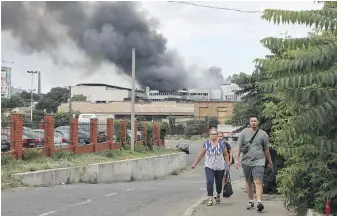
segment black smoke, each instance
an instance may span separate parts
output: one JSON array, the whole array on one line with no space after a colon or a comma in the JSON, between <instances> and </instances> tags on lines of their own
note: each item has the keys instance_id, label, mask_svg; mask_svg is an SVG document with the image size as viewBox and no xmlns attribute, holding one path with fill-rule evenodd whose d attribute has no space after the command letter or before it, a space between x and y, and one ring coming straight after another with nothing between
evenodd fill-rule
<instances>
[{"instance_id":1,"label":"black smoke","mask_svg":"<svg viewBox=\"0 0 337 216\"><path fill-rule=\"evenodd\" d=\"M152 24L151 20L143 10L142 12L140 3L130 2L101 2L97 3L81 2L61 2L2 2L1 17L2 30L10 31L13 36L19 40L23 49L27 52L45 52L50 53L63 43L66 37L71 39L81 49L89 56L92 62L102 62L107 61L112 63L123 70L127 75L131 75L132 48L136 48L136 78L138 83L144 87L149 85L151 89L166 91L170 91L184 88L188 86L197 87L201 80L195 78L193 71L188 71L185 66L183 60L174 52L167 49L167 39L156 30ZM218 77L217 81L223 82L223 78L219 70L214 68L210 70L212 74ZM207 72L199 78L206 79L209 75Z\"/></svg>"}]
</instances>

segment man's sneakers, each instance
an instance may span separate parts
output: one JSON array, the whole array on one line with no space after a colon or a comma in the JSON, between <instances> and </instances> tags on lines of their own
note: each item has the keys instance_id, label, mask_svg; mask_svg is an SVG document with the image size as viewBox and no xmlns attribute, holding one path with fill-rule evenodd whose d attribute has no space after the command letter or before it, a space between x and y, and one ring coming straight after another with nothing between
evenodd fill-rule
<instances>
[{"instance_id":1,"label":"man's sneakers","mask_svg":"<svg viewBox=\"0 0 337 216\"><path fill-rule=\"evenodd\" d=\"M260 212L264 209L264 207L262 203L263 202L258 202L257 205L257 211ZM254 202L253 201L249 201L246 209L249 210L253 209L254 207Z\"/></svg>"},{"instance_id":2,"label":"man's sneakers","mask_svg":"<svg viewBox=\"0 0 337 216\"><path fill-rule=\"evenodd\" d=\"M264 207L262 203L260 202L258 202L257 205L257 211L260 212L264 209Z\"/></svg>"},{"instance_id":3,"label":"man's sneakers","mask_svg":"<svg viewBox=\"0 0 337 216\"><path fill-rule=\"evenodd\" d=\"M247 210L250 210L254 208L254 202L250 201L249 201L247 206Z\"/></svg>"}]
</instances>

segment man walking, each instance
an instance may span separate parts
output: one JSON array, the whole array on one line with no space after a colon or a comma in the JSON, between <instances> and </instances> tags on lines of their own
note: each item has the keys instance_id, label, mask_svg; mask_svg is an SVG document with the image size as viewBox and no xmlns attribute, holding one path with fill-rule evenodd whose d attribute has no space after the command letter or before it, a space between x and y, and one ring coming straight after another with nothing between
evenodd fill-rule
<instances>
[{"instance_id":1,"label":"man walking","mask_svg":"<svg viewBox=\"0 0 337 216\"><path fill-rule=\"evenodd\" d=\"M257 116L252 116L250 119L250 128L244 129L241 133L238 141L239 147L237 150L235 163L238 170L240 154L242 153L242 157L241 162L246 182L247 195L249 200L247 208L249 210L254 207L253 192L253 182L256 188L257 206L257 211L261 212L264 208L262 201L263 186L262 184L264 173L266 157L268 161L268 167L270 170L273 166L271 158L269 151L269 138L266 132L258 128L259 122Z\"/></svg>"}]
</instances>

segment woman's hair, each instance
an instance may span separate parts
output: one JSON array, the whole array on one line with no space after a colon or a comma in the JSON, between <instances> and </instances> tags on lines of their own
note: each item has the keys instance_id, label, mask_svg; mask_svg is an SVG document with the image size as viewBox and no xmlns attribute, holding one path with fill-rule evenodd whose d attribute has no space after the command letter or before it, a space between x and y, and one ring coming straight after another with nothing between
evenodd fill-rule
<instances>
[{"instance_id":1,"label":"woman's hair","mask_svg":"<svg viewBox=\"0 0 337 216\"><path fill-rule=\"evenodd\" d=\"M209 130L209 134L211 134L212 131L215 131L218 135L218 130L214 127L213 127Z\"/></svg>"}]
</instances>

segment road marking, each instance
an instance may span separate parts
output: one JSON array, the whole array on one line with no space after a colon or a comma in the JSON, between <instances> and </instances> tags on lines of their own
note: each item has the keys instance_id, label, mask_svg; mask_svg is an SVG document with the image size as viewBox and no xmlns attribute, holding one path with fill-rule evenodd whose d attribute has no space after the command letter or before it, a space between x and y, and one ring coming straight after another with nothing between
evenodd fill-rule
<instances>
[{"instance_id":1,"label":"road marking","mask_svg":"<svg viewBox=\"0 0 337 216\"><path fill-rule=\"evenodd\" d=\"M127 189L127 191L133 191L135 189L131 188L133 189Z\"/></svg>"},{"instance_id":2,"label":"road marking","mask_svg":"<svg viewBox=\"0 0 337 216\"><path fill-rule=\"evenodd\" d=\"M207 197L203 197L201 198L194 203L194 204L189 207L188 208L184 213L183 216L192 216L195 212L198 207L206 200L209 198ZM240 180L232 181L232 184L236 184L241 182L245 180L242 179L238 179ZM201 187L200 190L202 189Z\"/></svg>"},{"instance_id":3,"label":"road marking","mask_svg":"<svg viewBox=\"0 0 337 216\"><path fill-rule=\"evenodd\" d=\"M90 200L92 199L89 199L83 202L80 202L75 204L69 205L69 207L74 206L76 206L86 204L92 201Z\"/></svg>"},{"instance_id":4,"label":"road marking","mask_svg":"<svg viewBox=\"0 0 337 216\"><path fill-rule=\"evenodd\" d=\"M118 194L116 193L109 193L111 194L107 194L104 196L108 197L113 196Z\"/></svg>"},{"instance_id":5,"label":"road marking","mask_svg":"<svg viewBox=\"0 0 337 216\"><path fill-rule=\"evenodd\" d=\"M38 216L46 216L57 212L55 211L51 211L44 213Z\"/></svg>"}]
</instances>

